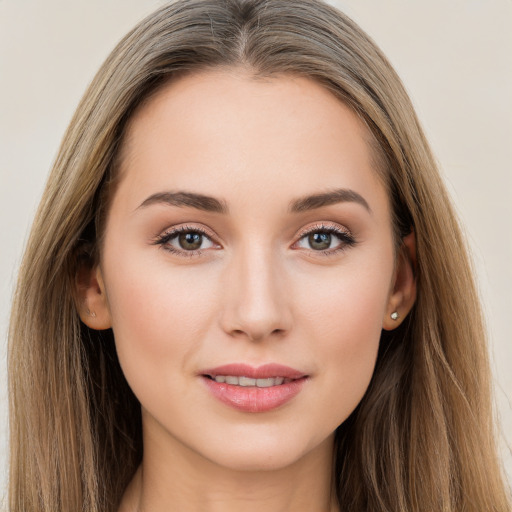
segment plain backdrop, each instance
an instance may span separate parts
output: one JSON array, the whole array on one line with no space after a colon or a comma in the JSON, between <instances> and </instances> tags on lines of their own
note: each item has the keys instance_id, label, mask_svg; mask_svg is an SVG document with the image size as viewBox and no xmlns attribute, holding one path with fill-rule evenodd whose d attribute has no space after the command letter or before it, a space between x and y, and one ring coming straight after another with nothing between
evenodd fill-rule
<instances>
[{"instance_id":1,"label":"plain backdrop","mask_svg":"<svg viewBox=\"0 0 512 512\"><path fill-rule=\"evenodd\" d=\"M512 335L512 0L332 0L334 4L346 12L367 31L385 52L401 76L418 112L464 225L473 255L489 329L496 399L501 431L501 452L508 476L512 482ZM28 231L48 173L65 129L80 98L97 69L117 42L137 21L164 2L157 0L0 0L0 497L6 481L7 445L6 336L12 290Z\"/></svg>"}]
</instances>

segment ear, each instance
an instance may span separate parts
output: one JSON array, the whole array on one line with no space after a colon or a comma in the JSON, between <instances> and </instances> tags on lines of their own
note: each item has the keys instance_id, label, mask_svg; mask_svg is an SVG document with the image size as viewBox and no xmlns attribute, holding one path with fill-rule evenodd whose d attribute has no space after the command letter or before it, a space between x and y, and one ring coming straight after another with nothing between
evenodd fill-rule
<instances>
[{"instance_id":1,"label":"ear","mask_svg":"<svg viewBox=\"0 0 512 512\"><path fill-rule=\"evenodd\" d=\"M96 330L102 330L110 328L112 324L110 311L108 303L103 279L99 265L92 268L85 264L78 270L76 278L76 284L78 297L77 306L80 317L83 323L89 327Z\"/></svg>"},{"instance_id":2,"label":"ear","mask_svg":"<svg viewBox=\"0 0 512 512\"><path fill-rule=\"evenodd\" d=\"M416 280L415 276L416 262L416 243L414 230L411 233L402 239L402 244L397 255L396 265L393 286L391 290L385 315L383 321L383 329L388 330L393 330L401 323L413 307L416 297Z\"/></svg>"}]
</instances>

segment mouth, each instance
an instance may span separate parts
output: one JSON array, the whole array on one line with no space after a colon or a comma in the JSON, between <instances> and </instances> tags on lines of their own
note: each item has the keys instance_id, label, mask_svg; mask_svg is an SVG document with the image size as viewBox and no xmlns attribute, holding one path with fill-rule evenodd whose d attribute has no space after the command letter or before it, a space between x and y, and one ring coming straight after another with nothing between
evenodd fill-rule
<instances>
[{"instance_id":1,"label":"mouth","mask_svg":"<svg viewBox=\"0 0 512 512\"><path fill-rule=\"evenodd\" d=\"M251 387L266 388L274 386L277 386L291 382L297 379L292 379L283 377L265 378L252 378L244 376L224 375L218 375L214 376L208 375L203 375L206 377L218 383L225 383L231 385L245 387Z\"/></svg>"},{"instance_id":2,"label":"mouth","mask_svg":"<svg viewBox=\"0 0 512 512\"><path fill-rule=\"evenodd\" d=\"M258 367L242 364L231 364L204 371L200 375L212 395L222 403L240 411L253 413L269 411L280 407L289 402L300 393L305 382L309 379L308 375L289 367L275 364L268 364Z\"/></svg>"}]
</instances>

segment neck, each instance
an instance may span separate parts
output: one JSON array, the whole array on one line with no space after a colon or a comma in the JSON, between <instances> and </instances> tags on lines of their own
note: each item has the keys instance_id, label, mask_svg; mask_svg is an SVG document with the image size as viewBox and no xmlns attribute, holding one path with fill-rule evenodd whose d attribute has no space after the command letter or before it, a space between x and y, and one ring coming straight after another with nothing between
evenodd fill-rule
<instances>
[{"instance_id":1,"label":"neck","mask_svg":"<svg viewBox=\"0 0 512 512\"><path fill-rule=\"evenodd\" d=\"M270 470L238 470L220 466L178 443L169 451L165 450L154 440L144 438L144 455L142 463L124 495L119 512L156 512L174 510L185 512L230 512L235 511L254 512L264 510L268 512L335 512L339 510L332 489L332 469L333 436L319 446L290 465Z\"/></svg>"}]
</instances>

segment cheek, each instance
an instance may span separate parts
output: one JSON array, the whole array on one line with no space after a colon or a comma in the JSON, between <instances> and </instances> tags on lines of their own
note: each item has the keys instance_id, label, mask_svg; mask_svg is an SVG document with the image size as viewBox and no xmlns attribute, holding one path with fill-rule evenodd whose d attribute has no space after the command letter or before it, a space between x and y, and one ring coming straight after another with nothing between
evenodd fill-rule
<instances>
[{"instance_id":1,"label":"cheek","mask_svg":"<svg viewBox=\"0 0 512 512\"><path fill-rule=\"evenodd\" d=\"M357 350L365 346L365 340L371 341L380 336L384 314L386 310L389 297L393 271L393 257L384 257L378 258L373 257L361 258L354 262L350 261L340 269L330 269L322 275L303 275L302 286L297 291L297 308L313 332L320 334L322 339L339 339L342 344Z\"/></svg>"},{"instance_id":2,"label":"cheek","mask_svg":"<svg viewBox=\"0 0 512 512\"><path fill-rule=\"evenodd\" d=\"M373 374L382 330L382 322L386 309L392 270L392 260L347 270L339 279L333 278L328 281L329 285L322 289L309 285L307 294L302 292L300 309L307 312L304 323L306 339L314 340L314 352L323 366L318 369L318 378L322 380L324 408L330 418L331 424L339 425L350 415L362 398L366 391Z\"/></svg>"},{"instance_id":3,"label":"cheek","mask_svg":"<svg viewBox=\"0 0 512 512\"><path fill-rule=\"evenodd\" d=\"M117 350L121 365L130 384L137 389L137 382L150 375L156 375L161 368L163 374L182 368L200 345L212 317L212 308L215 303L216 286L212 279L206 279L202 270L189 271L167 265L164 258L149 263L144 255L129 258L124 255L111 254L105 261L108 299L110 306Z\"/></svg>"}]
</instances>

